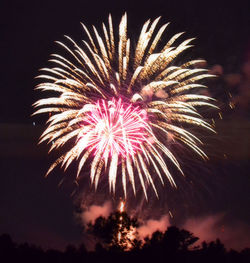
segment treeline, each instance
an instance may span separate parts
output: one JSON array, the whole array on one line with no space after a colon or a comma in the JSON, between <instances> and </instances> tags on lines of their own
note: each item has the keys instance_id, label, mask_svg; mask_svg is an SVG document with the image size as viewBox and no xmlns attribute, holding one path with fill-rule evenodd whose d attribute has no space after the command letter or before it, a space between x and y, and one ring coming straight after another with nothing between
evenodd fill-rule
<instances>
[{"instance_id":1,"label":"treeline","mask_svg":"<svg viewBox=\"0 0 250 263\"><path fill-rule=\"evenodd\" d=\"M95 223L88 226L88 233L95 236L97 243L94 251L88 251L83 244L78 247L69 244L64 251L60 251L52 249L44 250L36 246L25 243L21 244L15 244L7 233L0 236L0 262L11 262L42 263L59 262L63 263L74 262L117 262L121 263L144 262L158 263L169 262L182 262L205 263L224 262L228 263L235 262L250 263L250 249L247 248L241 251L230 250L226 250L224 246L219 239L210 243L204 242L199 246L194 245L199 238L190 233L189 231L172 226L167 229L164 233L157 231L150 237L143 240L139 240L136 231L137 221L129 218L127 214L117 212L112 214L106 219L101 217L96 220Z\"/></svg>"},{"instance_id":2,"label":"treeline","mask_svg":"<svg viewBox=\"0 0 250 263\"><path fill-rule=\"evenodd\" d=\"M129 251L122 251L115 248L105 249L99 242L96 246L95 251L87 251L84 245L77 247L70 245L66 247L65 251L60 251L52 249L44 250L39 247L25 243L23 244L17 244L12 241L9 235L5 234L0 236L0 262L4 263L10 262L43 263L54 263L59 262L63 263L76 262L120 262L118 263L143 262L159 263L164 262L184 262L203 263L225 262L229 263L234 262L243 262L250 263L250 249L245 249L240 252L234 250L226 251L223 244L218 240L209 243L203 242L202 246L189 249L182 245L178 244L179 240L173 240L173 243L169 244L172 240L163 240L159 242L156 236L160 233L156 233L150 241L145 244L142 248L136 248ZM174 230L170 228L166 232L166 236L168 232Z\"/></svg>"}]
</instances>

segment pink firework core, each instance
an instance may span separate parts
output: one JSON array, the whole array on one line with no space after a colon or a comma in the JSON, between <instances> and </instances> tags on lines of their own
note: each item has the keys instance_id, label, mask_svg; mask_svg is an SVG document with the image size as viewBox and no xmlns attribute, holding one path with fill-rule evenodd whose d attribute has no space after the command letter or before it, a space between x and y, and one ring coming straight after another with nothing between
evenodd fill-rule
<instances>
[{"instance_id":1,"label":"pink firework core","mask_svg":"<svg viewBox=\"0 0 250 263\"><path fill-rule=\"evenodd\" d=\"M147 123L146 125L147 115L146 111L134 106L131 104L123 103L121 99L117 100L113 98L111 101L100 100L95 104L91 104L87 112L84 113L82 123L82 130L78 144L84 144L84 148L88 148L94 151L95 154L101 154L105 158L115 153L124 157L135 154L135 152L141 149L140 144L144 142L148 136L146 131Z\"/></svg>"}]
</instances>

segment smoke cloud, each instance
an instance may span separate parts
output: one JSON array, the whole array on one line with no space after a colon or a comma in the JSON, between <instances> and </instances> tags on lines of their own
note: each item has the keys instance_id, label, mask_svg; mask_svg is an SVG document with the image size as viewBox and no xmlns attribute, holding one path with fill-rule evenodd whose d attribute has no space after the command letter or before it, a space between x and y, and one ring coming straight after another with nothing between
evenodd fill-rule
<instances>
[{"instance_id":1,"label":"smoke cloud","mask_svg":"<svg viewBox=\"0 0 250 263\"><path fill-rule=\"evenodd\" d=\"M164 232L165 232L168 226L170 226L169 219L170 218L166 215L164 215L158 220L152 219L148 220L141 226L137 229L139 237L139 238L143 240L146 236L151 237L153 233L157 231Z\"/></svg>"},{"instance_id":2,"label":"smoke cloud","mask_svg":"<svg viewBox=\"0 0 250 263\"><path fill-rule=\"evenodd\" d=\"M152 88L148 87L143 87L145 88L142 88L141 92L141 96L142 96L144 100L151 100L154 93Z\"/></svg>"},{"instance_id":3,"label":"smoke cloud","mask_svg":"<svg viewBox=\"0 0 250 263\"><path fill-rule=\"evenodd\" d=\"M222 214L216 214L218 215L213 215L201 218L192 218L188 219L182 227L193 233L196 236L200 238L197 244L201 244L204 241L208 242L215 241L218 237L223 244L224 244L227 249L233 249L240 250L247 247L250 247L250 226L242 222L237 222L225 223L225 216Z\"/></svg>"},{"instance_id":4,"label":"smoke cloud","mask_svg":"<svg viewBox=\"0 0 250 263\"><path fill-rule=\"evenodd\" d=\"M192 217L188 219L182 224L176 226L181 229L185 229L192 233L200 239L194 245L200 245L204 240L208 243L217 239L219 239L225 245L226 249L230 249L241 250L247 247L250 247L250 226L245 223L237 221L227 220L226 215L221 213L213 215L201 217ZM143 241L147 237L151 238L153 233L157 231L165 232L170 225L171 227L169 216L170 215L166 214L158 219L150 219L141 222L141 225L137 228L138 238ZM92 205L88 207L84 206L80 215L81 224L86 225L91 222L92 224L100 216L107 218L113 211L113 207L111 201L107 201L100 205Z\"/></svg>"},{"instance_id":5,"label":"smoke cloud","mask_svg":"<svg viewBox=\"0 0 250 263\"><path fill-rule=\"evenodd\" d=\"M226 220L225 214L217 214L204 217L192 218L187 219L185 223L178 227L181 229L185 229L194 234L194 235L200 239L194 245L200 245L204 240L208 243L217 239L219 239L225 245L226 249L230 249L241 250L247 247L250 247L250 226L245 223L237 221L238 222L233 222ZM148 220L144 223L137 229L139 237L142 241L146 236L151 237L155 231L165 232L169 226L171 226L168 215L163 215L159 220L151 219Z\"/></svg>"},{"instance_id":6,"label":"smoke cloud","mask_svg":"<svg viewBox=\"0 0 250 263\"><path fill-rule=\"evenodd\" d=\"M97 218L101 216L106 218L107 217L109 216L112 211L112 205L110 201L106 201L103 205L93 205L89 207L81 213L80 217L83 224L94 223L94 222Z\"/></svg>"}]
</instances>

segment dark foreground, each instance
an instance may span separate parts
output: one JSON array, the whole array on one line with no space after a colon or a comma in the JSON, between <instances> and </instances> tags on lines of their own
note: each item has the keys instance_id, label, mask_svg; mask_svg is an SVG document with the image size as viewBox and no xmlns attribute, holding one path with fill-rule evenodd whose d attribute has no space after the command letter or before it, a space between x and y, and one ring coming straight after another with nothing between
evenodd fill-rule
<instances>
[{"instance_id":1,"label":"dark foreground","mask_svg":"<svg viewBox=\"0 0 250 263\"><path fill-rule=\"evenodd\" d=\"M185 230L180 230L175 227L170 227L165 233L155 232L151 239L146 239L144 245L137 241L133 242L131 251L124 251L124 247L120 247L114 243L108 247L105 244L97 243L94 251L87 251L84 245L77 247L69 245L63 252L54 249L44 250L36 246L25 243L23 244L18 244L14 243L9 235L5 234L0 236L0 262L24 262L29 263L70 262L137 262L189 262L198 263L202 262L206 263L217 262L225 262L229 263L234 262L250 262L250 248L245 249L240 252L233 250L227 251L222 243L218 240L208 243L204 242L201 246L194 247L194 243L199 239Z\"/></svg>"}]
</instances>

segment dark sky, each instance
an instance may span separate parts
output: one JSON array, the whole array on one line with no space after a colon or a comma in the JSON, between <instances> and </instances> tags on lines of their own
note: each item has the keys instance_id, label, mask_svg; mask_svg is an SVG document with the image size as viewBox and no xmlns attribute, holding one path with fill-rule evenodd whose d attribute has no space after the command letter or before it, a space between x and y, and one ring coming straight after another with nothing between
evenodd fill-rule
<instances>
[{"instance_id":1,"label":"dark sky","mask_svg":"<svg viewBox=\"0 0 250 263\"><path fill-rule=\"evenodd\" d=\"M0 168L1 173L0 194L0 234L5 232L11 234L15 240L32 242L47 247L62 247L69 242L76 243L82 240L82 230L73 215L75 210L74 202L70 196L73 186L69 184L59 189L57 185L61 178L60 172L44 180L44 175L52 159L46 155L46 146L37 146L37 140L43 128L43 120L38 117L31 118L32 109L31 104L35 102L41 94L33 90L38 81L33 78L38 74L38 69L46 66L49 55L60 50L54 41L63 39L64 34L70 35L75 41L80 41L83 37L80 21L89 26L93 24L100 28L102 22L107 20L108 13L112 13L114 26L118 24L123 13L127 10L128 18L128 28L133 37L139 31L143 23L149 18L153 19L162 15L162 22L171 22L169 34L185 31L187 37L197 37L194 43L196 55L207 59L209 65L219 64L223 66L225 73L240 72L250 41L250 4L239 1L219 1L215 2L209 1L176 1L161 0L147 1L77 1L46 1L8 1L2 0L0 4L0 33L1 92L0 113ZM249 175L249 135L250 121L237 114L233 118L229 118L219 124L220 135L223 142L221 152L227 152L229 157L227 161L219 159L214 161L211 170L216 170L216 176L211 177L212 185L208 192L215 194L210 200L208 195L198 203L191 205L197 209L190 209L190 214L197 216L206 214L226 213L226 223L241 222L249 227L250 214L249 207L250 196L249 191L250 184ZM177 215L179 208L175 208Z\"/></svg>"}]
</instances>

